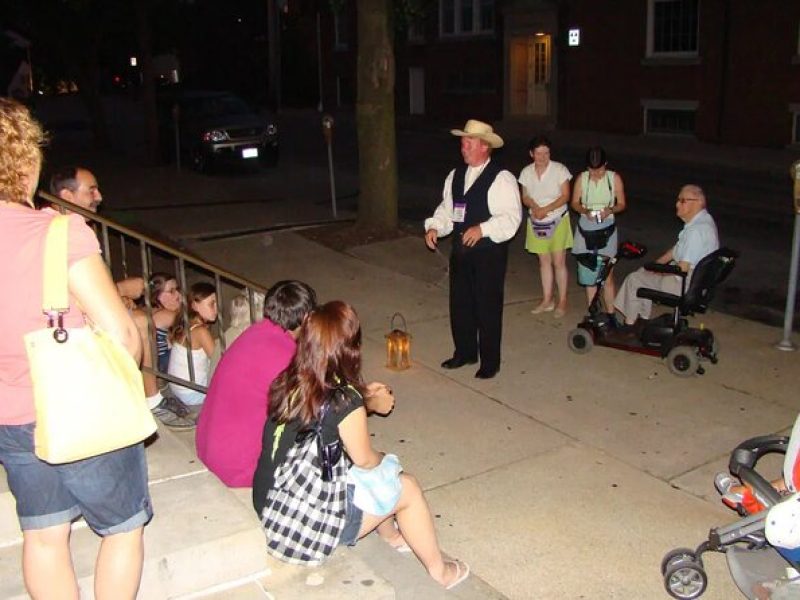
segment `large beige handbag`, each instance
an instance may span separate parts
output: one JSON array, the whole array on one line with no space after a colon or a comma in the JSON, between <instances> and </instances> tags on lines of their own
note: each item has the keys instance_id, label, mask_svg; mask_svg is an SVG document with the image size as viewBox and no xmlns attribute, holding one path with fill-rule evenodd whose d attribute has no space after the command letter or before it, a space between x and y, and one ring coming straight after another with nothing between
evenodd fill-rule
<instances>
[{"instance_id":1,"label":"large beige handbag","mask_svg":"<svg viewBox=\"0 0 800 600\"><path fill-rule=\"evenodd\" d=\"M40 459L55 464L71 462L94 456L141 442L156 431L157 425L146 403L141 374L134 360L121 344L95 326L65 329L63 325L63 314L69 310L67 270L67 246L68 216L56 216L50 225L45 243L43 309L48 321L48 327L25 334L25 345L29 363L35 401L36 423L34 432L35 452Z\"/></svg>"}]
</instances>

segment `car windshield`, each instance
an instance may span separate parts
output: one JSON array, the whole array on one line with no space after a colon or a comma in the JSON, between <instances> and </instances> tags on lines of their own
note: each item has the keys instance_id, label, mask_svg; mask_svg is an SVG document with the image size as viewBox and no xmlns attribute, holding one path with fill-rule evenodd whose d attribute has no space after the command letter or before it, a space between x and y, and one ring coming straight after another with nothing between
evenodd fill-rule
<instances>
[{"instance_id":1,"label":"car windshield","mask_svg":"<svg viewBox=\"0 0 800 600\"><path fill-rule=\"evenodd\" d=\"M225 116L246 114L250 114L252 111L244 101L236 96L228 95L220 95L200 98L196 98L185 100L182 108L185 116L192 119L204 119L217 116Z\"/></svg>"}]
</instances>

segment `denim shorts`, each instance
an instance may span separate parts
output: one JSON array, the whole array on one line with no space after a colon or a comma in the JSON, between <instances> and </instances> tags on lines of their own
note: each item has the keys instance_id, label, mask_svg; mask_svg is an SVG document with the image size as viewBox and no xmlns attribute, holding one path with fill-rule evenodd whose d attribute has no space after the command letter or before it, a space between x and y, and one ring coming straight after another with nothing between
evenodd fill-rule
<instances>
[{"instance_id":1,"label":"denim shorts","mask_svg":"<svg viewBox=\"0 0 800 600\"><path fill-rule=\"evenodd\" d=\"M355 487L353 484L347 484L347 499L346 522L340 538L339 545L355 546L358 540L358 535L361 527L363 516L363 511L353 504L353 498Z\"/></svg>"},{"instance_id":2,"label":"denim shorts","mask_svg":"<svg viewBox=\"0 0 800 600\"><path fill-rule=\"evenodd\" d=\"M148 487L147 467L143 444L139 444L80 461L58 465L53 465L40 460L34 454L33 430L34 423L24 425L0 425L0 461L6 470L9 488L16 500L16 508L21 528L25 530L35 530L68 523L82 515L93 531L102 536L132 531L146 524L153 517Z\"/></svg>"}]
</instances>

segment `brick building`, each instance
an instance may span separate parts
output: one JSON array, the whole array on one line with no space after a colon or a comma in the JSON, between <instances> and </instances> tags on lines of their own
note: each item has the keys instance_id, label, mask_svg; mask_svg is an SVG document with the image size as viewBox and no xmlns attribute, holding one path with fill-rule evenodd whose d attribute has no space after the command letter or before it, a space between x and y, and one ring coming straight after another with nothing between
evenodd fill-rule
<instances>
[{"instance_id":1,"label":"brick building","mask_svg":"<svg viewBox=\"0 0 800 600\"><path fill-rule=\"evenodd\" d=\"M396 113L425 115L456 121L472 115L494 120L511 117L527 119L552 127L638 135L688 135L704 141L728 144L781 147L800 143L800 2L793 0L439 0L429 2L427 12L396 36ZM356 28L354 0L345 0L337 13L325 12L324 93L328 105L349 106L355 103Z\"/></svg>"},{"instance_id":2,"label":"brick building","mask_svg":"<svg viewBox=\"0 0 800 600\"><path fill-rule=\"evenodd\" d=\"M608 3L590 0L571 0L561 3L559 40L568 40L569 30L580 30L580 46L560 46L559 111L558 125L565 128L592 129L631 134L689 134L705 141L739 145L782 146L800 142L797 119L800 112L800 2L787 0L617 0Z\"/></svg>"}]
</instances>

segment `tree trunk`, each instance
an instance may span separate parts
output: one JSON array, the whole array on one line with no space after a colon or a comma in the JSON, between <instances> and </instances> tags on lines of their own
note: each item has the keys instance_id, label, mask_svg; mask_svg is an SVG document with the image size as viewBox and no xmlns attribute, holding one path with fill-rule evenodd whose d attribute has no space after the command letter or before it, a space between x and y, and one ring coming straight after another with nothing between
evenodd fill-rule
<instances>
[{"instance_id":1,"label":"tree trunk","mask_svg":"<svg viewBox=\"0 0 800 600\"><path fill-rule=\"evenodd\" d=\"M357 7L358 35L358 94L356 112L359 159L360 190L358 214L359 225L376 229L393 229L397 227L397 202L398 192L394 100L395 68L390 20L391 10L391 0L358 0Z\"/></svg>"}]
</instances>

